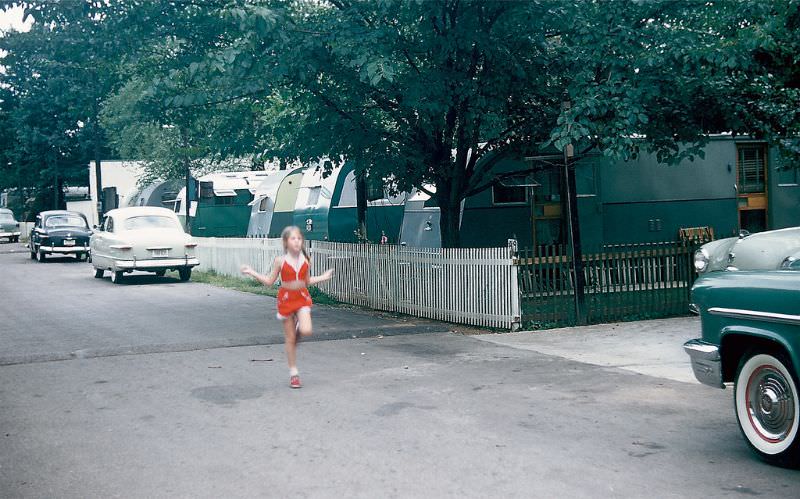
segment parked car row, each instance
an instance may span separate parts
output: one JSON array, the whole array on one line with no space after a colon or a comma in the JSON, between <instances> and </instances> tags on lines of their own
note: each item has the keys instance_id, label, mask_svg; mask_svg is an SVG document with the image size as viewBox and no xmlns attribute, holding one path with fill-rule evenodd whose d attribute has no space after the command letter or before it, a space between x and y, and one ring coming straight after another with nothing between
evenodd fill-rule
<instances>
[{"instance_id":1,"label":"parked car row","mask_svg":"<svg viewBox=\"0 0 800 499\"><path fill-rule=\"evenodd\" d=\"M112 210L105 214L100 225L91 229L85 216L77 212L62 210L45 211L38 214L29 236L28 246L31 258L44 263L49 255L73 256L79 260L90 260L96 278L102 278L106 271L110 271L112 283L120 283L126 274L136 271L149 272L162 277L169 270L177 271L181 281L188 281L191 277L192 269L200 263L196 255L197 245L190 235L186 234L177 216L172 210L156 207L130 207ZM20 225L14 220L10 210L0 210L0 235L18 242Z\"/></svg>"}]
</instances>

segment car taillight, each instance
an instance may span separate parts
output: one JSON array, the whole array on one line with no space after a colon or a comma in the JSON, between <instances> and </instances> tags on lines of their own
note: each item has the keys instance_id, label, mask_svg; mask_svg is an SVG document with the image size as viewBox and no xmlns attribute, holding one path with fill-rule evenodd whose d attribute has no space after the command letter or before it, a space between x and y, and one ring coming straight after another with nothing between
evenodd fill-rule
<instances>
[{"instance_id":1,"label":"car taillight","mask_svg":"<svg viewBox=\"0 0 800 499\"><path fill-rule=\"evenodd\" d=\"M189 248L195 248L197 247L197 243L188 243L184 245L186 246L184 247Z\"/></svg>"},{"instance_id":2,"label":"car taillight","mask_svg":"<svg viewBox=\"0 0 800 499\"><path fill-rule=\"evenodd\" d=\"M110 245L110 248L114 249L123 250L131 250L132 248L132 246L128 245Z\"/></svg>"}]
</instances>

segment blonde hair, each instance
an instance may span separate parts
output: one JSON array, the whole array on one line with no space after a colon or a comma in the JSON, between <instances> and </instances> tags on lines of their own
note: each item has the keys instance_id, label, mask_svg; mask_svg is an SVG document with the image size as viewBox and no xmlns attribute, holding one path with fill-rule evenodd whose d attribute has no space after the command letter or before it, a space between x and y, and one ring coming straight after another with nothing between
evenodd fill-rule
<instances>
[{"instance_id":1,"label":"blonde hair","mask_svg":"<svg viewBox=\"0 0 800 499\"><path fill-rule=\"evenodd\" d=\"M302 240L301 251L304 256L310 265L311 264L311 260L310 256L305 247L305 238L301 230L298 226L288 226L283 229L281 233L281 237L285 253L287 250L287 243L291 233L296 231Z\"/></svg>"}]
</instances>

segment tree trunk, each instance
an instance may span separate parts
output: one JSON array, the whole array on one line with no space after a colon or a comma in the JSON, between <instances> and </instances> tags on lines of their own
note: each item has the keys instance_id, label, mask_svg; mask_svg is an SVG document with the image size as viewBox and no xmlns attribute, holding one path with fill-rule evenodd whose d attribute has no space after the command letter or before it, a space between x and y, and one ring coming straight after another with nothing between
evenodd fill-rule
<instances>
[{"instance_id":1,"label":"tree trunk","mask_svg":"<svg viewBox=\"0 0 800 499\"><path fill-rule=\"evenodd\" d=\"M443 248L453 248L460 247L460 233L461 203L457 196L452 191L452 185L446 181L437 183L437 198L440 209L440 223L441 243Z\"/></svg>"},{"instance_id":2,"label":"tree trunk","mask_svg":"<svg viewBox=\"0 0 800 499\"><path fill-rule=\"evenodd\" d=\"M357 242L362 243L368 241L367 236L366 214L367 208L367 193L366 172L356 173L357 217Z\"/></svg>"}]
</instances>

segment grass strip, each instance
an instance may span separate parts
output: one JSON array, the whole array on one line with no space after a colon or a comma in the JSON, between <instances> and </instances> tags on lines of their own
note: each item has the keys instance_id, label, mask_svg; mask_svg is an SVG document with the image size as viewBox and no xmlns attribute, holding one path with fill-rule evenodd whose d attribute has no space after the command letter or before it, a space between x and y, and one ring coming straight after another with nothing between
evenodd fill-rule
<instances>
[{"instance_id":1,"label":"grass strip","mask_svg":"<svg viewBox=\"0 0 800 499\"><path fill-rule=\"evenodd\" d=\"M218 287L267 296L277 298L278 286L267 287L252 278L236 277L228 276L219 274L214 271L193 271L191 279L194 282L204 283ZM329 305L335 305L341 303L319 289L315 285L308 289L314 303Z\"/></svg>"}]
</instances>

